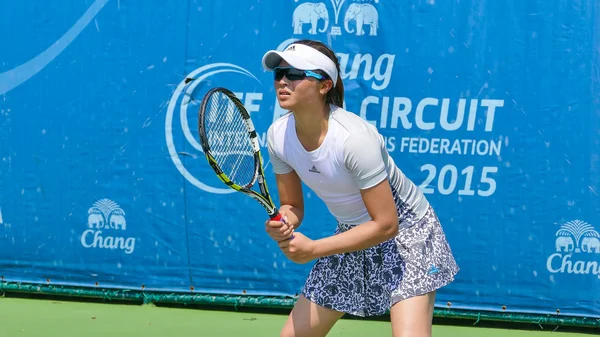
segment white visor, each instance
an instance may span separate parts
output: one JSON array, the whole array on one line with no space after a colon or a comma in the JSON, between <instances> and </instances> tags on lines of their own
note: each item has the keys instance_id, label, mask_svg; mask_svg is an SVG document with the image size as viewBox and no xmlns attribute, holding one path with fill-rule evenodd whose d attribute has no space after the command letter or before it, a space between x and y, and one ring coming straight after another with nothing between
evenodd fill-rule
<instances>
[{"instance_id":1,"label":"white visor","mask_svg":"<svg viewBox=\"0 0 600 337\"><path fill-rule=\"evenodd\" d=\"M337 70L334 62L328 57L319 51L306 45L300 44L291 44L282 52L271 50L264 54L262 61L264 68L271 71L280 64L282 59L286 61L290 66L300 70L323 70L333 81L333 85L335 88L337 82L338 76Z\"/></svg>"}]
</instances>

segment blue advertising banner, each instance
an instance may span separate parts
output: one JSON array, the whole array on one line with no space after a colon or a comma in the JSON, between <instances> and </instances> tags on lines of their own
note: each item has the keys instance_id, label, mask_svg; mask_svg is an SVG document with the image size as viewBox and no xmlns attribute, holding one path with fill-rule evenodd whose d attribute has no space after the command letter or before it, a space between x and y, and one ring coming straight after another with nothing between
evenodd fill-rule
<instances>
[{"instance_id":1,"label":"blue advertising banner","mask_svg":"<svg viewBox=\"0 0 600 337\"><path fill-rule=\"evenodd\" d=\"M420 187L437 211L460 268L456 281L438 293L438 305L464 309L546 313L600 317L600 113L598 107L598 31L597 4L591 1L393 1L389 0L157 1L94 0L53 3L0 2L0 31L5 31L0 59L0 275L11 281L132 289L225 294L294 295L299 292L312 264L298 265L287 260L264 231L265 213L255 201L229 189L217 179L203 157L197 133L198 100L211 87L224 86L234 91L252 114L264 150L268 126L283 113L276 100L271 73L263 71L261 58L268 49L282 49L297 39L318 39L336 50L346 90L345 107L375 125L385 137L388 150L405 174ZM333 234L336 223L318 197L305 187L306 217L302 232L314 239ZM266 150L265 161L270 190L277 191ZM187 77L197 78L190 86L184 82Z\"/></svg>"}]
</instances>

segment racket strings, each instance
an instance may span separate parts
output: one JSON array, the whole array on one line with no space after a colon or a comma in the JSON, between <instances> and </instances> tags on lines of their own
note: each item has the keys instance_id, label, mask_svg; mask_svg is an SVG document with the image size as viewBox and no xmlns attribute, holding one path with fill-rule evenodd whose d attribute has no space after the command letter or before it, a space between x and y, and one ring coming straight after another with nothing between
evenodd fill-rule
<instances>
[{"instance_id":1,"label":"racket strings","mask_svg":"<svg viewBox=\"0 0 600 337\"><path fill-rule=\"evenodd\" d=\"M255 164L254 151L243 116L234 103L230 100L228 96L222 93L216 93L208 99L205 120L206 125L205 128L207 135L209 146L212 155L225 175L233 182L238 185L245 186L250 185L254 182L255 176Z\"/></svg>"}]
</instances>

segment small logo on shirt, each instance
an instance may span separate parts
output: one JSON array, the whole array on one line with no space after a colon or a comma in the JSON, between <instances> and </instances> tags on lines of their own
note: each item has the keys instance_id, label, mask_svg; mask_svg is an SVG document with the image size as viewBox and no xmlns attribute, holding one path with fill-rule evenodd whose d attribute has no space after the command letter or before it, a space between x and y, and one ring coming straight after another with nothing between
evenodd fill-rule
<instances>
[{"instance_id":1,"label":"small logo on shirt","mask_svg":"<svg viewBox=\"0 0 600 337\"><path fill-rule=\"evenodd\" d=\"M309 171L315 173L320 173L318 174L322 173L313 165L311 169L309 169Z\"/></svg>"}]
</instances>

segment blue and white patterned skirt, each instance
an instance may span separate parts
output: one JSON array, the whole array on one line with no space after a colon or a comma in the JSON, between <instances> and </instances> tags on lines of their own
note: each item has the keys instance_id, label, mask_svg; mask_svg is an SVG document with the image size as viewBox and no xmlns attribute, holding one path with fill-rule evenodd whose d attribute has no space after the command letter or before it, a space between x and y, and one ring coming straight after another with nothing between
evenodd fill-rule
<instances>
[{"instance_id":1,"label":"blue and white patterned skirt","mask_svg":"<svg viewBox=\"0 0 600 337\"><path fill-rule=\"evenodd\" d=\"M429 207L425 215L407 226L405 220L396 237L373 247L356 252L332 255L320 258L313 267L301 293L310 301L327 308L357 316L375 316L384 314L396 303L405 299L434 291L452 282L459 269L456 263L442 228L433 208ZM349 230L352 226L339 223L336 234Z\"/></svg>"}]
</instances>

